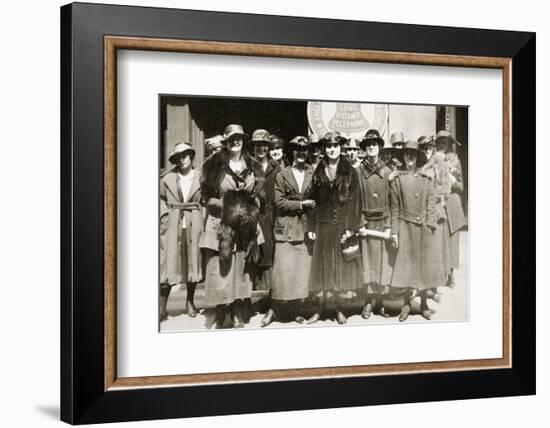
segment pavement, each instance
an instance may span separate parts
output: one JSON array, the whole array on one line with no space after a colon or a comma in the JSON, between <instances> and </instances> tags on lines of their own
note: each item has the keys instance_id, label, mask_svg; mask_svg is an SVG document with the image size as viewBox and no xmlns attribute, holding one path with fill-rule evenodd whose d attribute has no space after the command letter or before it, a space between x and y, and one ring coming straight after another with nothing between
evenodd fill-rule
<instances>
[{"instance_id":1,"label":"pavement","mask_svg":"<svg viewBox=\"0 0 550 428\"><path fill-rule=\"evenodd\" d=\"M462 321L467 321L469 317L468 231L461 231L460 236L460 269L455 271L455 288L450 288L445 286L437 288L441 296L440 304L430 299L428 303L432 313L431 320L424 319L420 314L418 296L411 301L412 311L406 323ZM161 323L160 332L199 330L207 330L211 328L214 318L215 312L214 308L207 308L204 303L204 289L202 284L198 284L195 294L195 305L200 313L194 318L189 317L185 311L186 299L186 289L185 285L173 287L169 298L167 307L169 315L168 319ZM360 315L364 301L358 297L344 300L344 312L348 318L347 324L352 325L383 324L399 323L398 318L403 301L399 298L384 300L384 306L389 318L374 314L366 321ZM261 328L261 321L267 308L268 292L263 290L255 290L252 296L252 304L253 314L244 328L249 329L256 329ZM276 321L264 328L308 328L338 324L333 317L334 298L329 298L322 319L316 323L308 326L292 321ZM306 303L304 316L313 313L313 307ZM228 316L223 328L232 328L232 326Z\"/></svg>"}]
</instances>

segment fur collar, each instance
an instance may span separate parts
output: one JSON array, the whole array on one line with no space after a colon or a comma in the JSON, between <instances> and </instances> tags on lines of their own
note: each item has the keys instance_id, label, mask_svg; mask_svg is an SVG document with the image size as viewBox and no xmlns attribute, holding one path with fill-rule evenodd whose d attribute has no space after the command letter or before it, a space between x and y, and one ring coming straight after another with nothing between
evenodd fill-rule
<instances>
[{"instance_id":1,"label":"fur collar","mask_svg":"<svg viewBox=\"0 0 550 428\"><path fill-rule=\"evenodd\" d=\"M350 161L340 156L336 170L336 175L335 180L331 182L325 172L325 168L327 167L327 163L323 158L318 164L313 175L313 186L318 189L330 190L331 196L334 202L345 203L351 198L351 188L353 176L356 172Z\"/></svg>"},{"instance_id":2,"label":"fur collar","mask_svg":"<svg viewBox=\"0 0 550 428\"><path fill-rule=\"evenodd\" d=\"M223 179L226 174L235 175L229 166L229 154L226 148L207 158L202 167L201 182L201 189L204 200L213 197L219 197L219 189ZM246 165L246 169L242 172L241 177L245 177L249 174L255 174L257 186L260 180L263 176L261 165L245 151L242 151L242 157Z\"/></svg>"}]
</instances>

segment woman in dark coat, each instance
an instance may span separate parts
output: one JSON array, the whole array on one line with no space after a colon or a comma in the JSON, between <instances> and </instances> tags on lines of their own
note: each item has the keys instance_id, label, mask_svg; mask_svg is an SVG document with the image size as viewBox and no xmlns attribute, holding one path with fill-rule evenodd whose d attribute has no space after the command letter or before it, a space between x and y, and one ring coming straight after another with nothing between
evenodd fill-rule
<instances>
[{"instance_id":1,"label":"woman in dark coat","mask_svg":"<svg viewBox=\"0 0 550 428\"><path fill-rule=\"evenodd\" d=\"M274 200L275 210L274 233L276 245L274 262L271 301L271 307L262 321L262 328L268 325L275 319L284 320L284 313L291 315L286 317L300 323L304 321L301 311L300 303L308 296L311 266L311 243L307 236L307 213L312 211L315 207L315 201L310 199L313 170L311 166L306 163L309 143L306 137L296 137L291 142L293 165L285 168L277 174L274 189Z\"/></svg>"},{"instance_id":2,"label":"woman in dark coat","mask_svg":"<svg viewBox=\"0 0 550 428\"><path fill-rule=\"evenodd\" d=\"M225 148L208 159L203 166L203 172L201 182L202 200L207 211L199 246L203 249L205 261L205 305L216 307L216 315L213 327L219 328L223 326L228 304L231 309L231 318L234 327L244 327L243 300L251 298L252 288L252 273L255 268L251 255L256 254L255 248L263 243L263 237L258 222L258 217L263 184L262 179L255 174L257 162L242 151L245 135L240 125L228 125L225 130Z\"/></svg>"},{"instance_id":3,"label":"woman in dark coat","mask_svg":"<svg viewBox=\"0 0 550 428\"><path fill-rule=\"evenodd\" d=\"M392 288L403 292L405 301L399 317L399 321L405 321L411 312L410 299L413 291L418 291L421 296L421 313L424 318L430 319L431 313L428 307L426 291L432 288L441 281L440 268L434 238L434 232L436 228L436 220L434 186L432 179L419 168L427 161L424 153L417 149L417 142L413 142L410 147L401 149L404 170L398 172L391 182L392 239L397 249L397 253L392 275Z\"/></svg>"},{"instance_id":4,"label":"woman in dark coat","mask_svg":"<svg viewBox=\"0 0 550 428\"><path fill-rule=\"evenodd\" d=\"M341 294L347 291L357 290L361 285L361 267L360 254L351 260L345 261L341 246L360 228L360 194L357 173L349 161L341 157L342 144L346 141L338 132L330 132L320 141L324 147L325 156L320 162L313 175L312 199L316 201L316 208L308 225L310 229L309 237L314 241L310 290L315 294L322 294L324 304L326 293L331 292L337 296L336 319L340 325L346 323L346 318L342 311ZM321 306L317 310L308 321L309 324L315 322L320 318Z\"/></svg>"},{"instance_id":5,"label":"woman in dark coat","mask_svg":"<svg viewBox=\"0 0 550 428\"><path fill-rule=\"evenodd\" d=\"M383 304L383 295L389 293L392 273L392 264L395 251L388 241L377 237L367 236L367 229L376 231L389 233L391 226L390 197L390 187L389 176L391 171L378 156L384 145L384 141L377 130L368 130L361 142L361 149L365 150L367 156L358 168L358 172L361 195L361 228L358 233L362 236L361 242L363 285L366 296L365 304L361 314L364 319L370 318L373 308L377 308L382 316L386 316Z\"/></svg>"},{"instance_id":6,"label":"woman in dark coat","mask_svg":"<svg viewBox=\"0 0 550 428\"><path fill-rule=\"evenodd\" d=\"M201 260L198 242L202 226L202 219L200 203L200 174L193 168L194 150L191 146L185 143L176 144L173 152L169 157L169 161L177 166L164 174L160 180L160 322L167 318L167 300L172 286L185 282L187 290L186 309L189 317L194 317L198 314L194 304L194 296L196 284L202 279Z\"/></svg>"}]
</instances>

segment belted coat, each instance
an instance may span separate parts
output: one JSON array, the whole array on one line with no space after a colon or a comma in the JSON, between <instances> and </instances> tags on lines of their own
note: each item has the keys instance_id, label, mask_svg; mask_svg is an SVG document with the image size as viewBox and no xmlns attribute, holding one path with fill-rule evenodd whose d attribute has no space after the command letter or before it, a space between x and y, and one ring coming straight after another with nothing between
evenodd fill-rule
<instances>
[{"instance_id":1,"label":"belted coat","mask_svg":"<svg viewBox=\"0 0 550 428\"><path fill-rule=\"evenodd\" d=\"M203 219L200 203L200 174L196 170L187 199L183 197L180 185L179 174L173 169L160 178L160 284L174 285L179 283L198 282L202 279L201 258L199 243ZM182 221L185 217L185 234L182 233ZM185 247L184 254L181 253L183 244ZM184 235L186 242L181 242Z\"/></svg>"}]
</instances>

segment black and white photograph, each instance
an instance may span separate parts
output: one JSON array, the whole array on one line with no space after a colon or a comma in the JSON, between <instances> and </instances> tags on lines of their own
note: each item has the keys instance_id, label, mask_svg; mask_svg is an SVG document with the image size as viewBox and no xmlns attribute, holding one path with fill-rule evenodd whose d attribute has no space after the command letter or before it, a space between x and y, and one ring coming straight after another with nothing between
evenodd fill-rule
<instances>
[{"instance_id":1,"label":"black and white photograph","mask_svg":"<svg viewBox=\"0 0 550 428\"><path fill-rule=\"evenodd\" d=\"M167 94L159 94L159 332L174 332L243 329L306 328L329 326L449 322L469 321L468 140L468 106L357 102L338 100L271 99Z\"/></svg>"}]
</instances>

